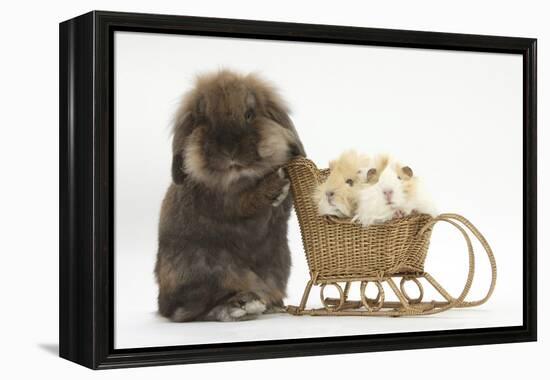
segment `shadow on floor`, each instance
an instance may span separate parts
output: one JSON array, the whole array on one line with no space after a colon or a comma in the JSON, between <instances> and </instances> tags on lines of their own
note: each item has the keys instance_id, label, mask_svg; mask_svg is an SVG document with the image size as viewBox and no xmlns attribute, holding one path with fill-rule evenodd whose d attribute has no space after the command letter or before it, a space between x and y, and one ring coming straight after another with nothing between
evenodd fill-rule
<instances>
[{"instance_id":1,"label":"shadow on floor","mask_svg":"<svg viewBox=\"0 0 550 380\"><path fill-rule=\"evenodd\" d=\"M59 354L59 344L55 343L41 343L37 345L43 350L47 352L56 356L60 355Z\"/></svg>"}]
</instances>

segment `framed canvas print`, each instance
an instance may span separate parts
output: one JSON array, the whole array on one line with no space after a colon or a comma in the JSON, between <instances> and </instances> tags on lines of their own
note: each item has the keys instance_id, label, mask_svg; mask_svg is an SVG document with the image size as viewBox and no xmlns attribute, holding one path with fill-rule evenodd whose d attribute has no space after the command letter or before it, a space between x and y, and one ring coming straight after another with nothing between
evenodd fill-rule
<instances>
[{"instance_id":1,"label":"framed canvas print","mask_svg":"<svg viewBox=\"0 0 550 380\"><path fill-rule=\"evenodd\" d=\"M60 24L60 356L91 368L106 368L532 341L536 339L536 39L256 21L93 11Z\"/></svg>"}]
</instances>

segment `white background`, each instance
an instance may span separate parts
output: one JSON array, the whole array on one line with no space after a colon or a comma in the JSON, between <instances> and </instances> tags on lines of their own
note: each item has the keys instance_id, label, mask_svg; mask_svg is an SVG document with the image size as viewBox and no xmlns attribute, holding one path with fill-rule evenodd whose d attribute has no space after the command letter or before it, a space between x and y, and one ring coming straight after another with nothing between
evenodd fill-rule
<instances>
[{"instance_id":1,"label":"white background","mask_svg":"<svg viewBox=\"0 0 550 380\"><path fill-rule=\"evenodd\" d=\"M1 61L2 89L1 167L3 175L2 218L2 252L7 259L1 277L3 303L0 332L3 377L12 378L40 377L85 378L96 376L107 378L142 378L180 376L263 378L278 378L289 374L333 377L356 374L358 367L369 367L369 376L386 377L388 368L425 366L424 378L460 379L474 374L478 377L516 377L546 372L544 349L548 350L548 331L544 318L548 301L539 296L539 342L535 343L347 355L121 370L95 373L57 358L58 218L58 75L58 22L93 9L102 9L318 23L533 37L539 38L539 268L547 268L545 249L548 241L542 230L548 216L548 207L543 198L548 182L547 167L548 153L540 148L550 142L544 128L545 110L549 104L546 92L550 85L545 69L550 28L545 21L548 11L543 2L527 1L519 3L463 1L450 4L437 1L359 2L301 4L282 0L272 5L241 1L219 2L206 0L192 5L177 1L153 2L121 1L116 3L104 1L58 2L24 2L5 5L1 33L3 52ZM548 282L539 275L539 295L548 293Z\"/></svg>"},{"instance_id":2,"label":"white background","mask_svg":"<svg viewBox=\"0 0 550 380\"><path fill-rule=\"evenodd\" d=\"M116 183L115 220L115 279L116 283L115 348L312 337L321 336L522 325L522 56L518 55L323 44L118 32L115 36L115 177ZM290 317L286 315L263 316L260 320L233 324L230 328L218 323L173 324L155 314L157 289L152 273L157 247L157 227L160 204L170 180L171 154L170 124L181 94L192 86L194 76L222 67L247 72L254 71L273 81L293 110L293 119L309 157L323 167L345 149L353 148L367 153L392 152L425 179L441 212L457 212L466 216L485 234L497 257L498 281L494 295L487 304L475 309L455 311L427 318L390 319ZM457 297L464 285L468 261L465 245L459 232L446 227L435 229L425 268ZM309 276L296 217L289 224L289 239L293 265L289 281L287 304L297 305ZM478 249L475 282L469 299L481 299L490 282L490 269L484 252ZM310 305L321 305L315 290ZM428 285L426 297L433 296Z\"/></svg>"}]
</instances>

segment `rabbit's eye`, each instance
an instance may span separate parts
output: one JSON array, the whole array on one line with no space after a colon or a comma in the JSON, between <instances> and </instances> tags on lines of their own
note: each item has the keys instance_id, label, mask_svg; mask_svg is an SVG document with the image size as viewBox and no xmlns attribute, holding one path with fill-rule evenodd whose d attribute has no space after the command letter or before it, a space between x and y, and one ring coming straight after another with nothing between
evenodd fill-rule
<instances>
[{"instance_id":1,"label":"rabbit's eye","mask_svg":"<svg viewBox=\"0 0 550 380\"><path fill-rule=\"evenodd\" d=\"M346 182L349 186L353 186L354 183L352 179L347 179Z\"/></svg>"},{"instance_id":2,"label":"rabbit's eye","mask_svg":"<svg viewBox=\"0 0 550 380\"><path fill-rule=\"evenodd\" d=\"M253 110L248 110L245 114L245 118L247 122L251 122L254 119L255 115Z\"/></svg>"}]
</instances>

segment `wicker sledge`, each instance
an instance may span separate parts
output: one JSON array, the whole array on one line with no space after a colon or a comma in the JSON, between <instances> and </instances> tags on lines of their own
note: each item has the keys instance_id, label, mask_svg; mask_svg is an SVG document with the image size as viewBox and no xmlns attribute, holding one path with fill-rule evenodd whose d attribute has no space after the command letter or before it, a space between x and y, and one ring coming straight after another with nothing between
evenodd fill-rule
<instances>
[{"instance_id":1,"label":"wicker sledge","mask_svg":"<svg viewBox=\"0 0 550 380\"><path fill-rule=\"evenodd\" d=\"M436 217L422 214L408 216L365 228L351 220L319 215L312 195L317 185L329 175L329 169L319 170L313 162L301 157L290 162L286 167L291 183L291 188L310 274L300 305L287 307L288 312L295 315L361 315L384 316L423 315L438 313L452 308L469 307L484 304L490 297L496 284L496 263L491 248L480 232L464 217L454 214L442 214ZM466 283L460 295L456 298L450 295L431 275L424 271L424 264L428 250L433 226L440 221L450 223L461 232L467 244L469 267ZM484 298L476 301L466 301L474 276L474 255L472 243L466 229L476 237L485 250L490 262L492 274L491 284ZM445 301L423 301L424 290L420 281L422 277L435 288ZM320 286L321 301L325 308L307 309L306 306L312 286ZM414 282L418 288L419 296L413 299L406 293L405 284L408 280ZM352 283L360 283L360 300L348 299ZM335 286L340 298L326 298L323 293L327 285ZM376 298L367 298L366 289L368 283L373 283L379 291ZM386 283L397 298L393 301L386 301L384 285ZM395 280L400 280L399 287Z\"/></svg>"}]
</instances>

